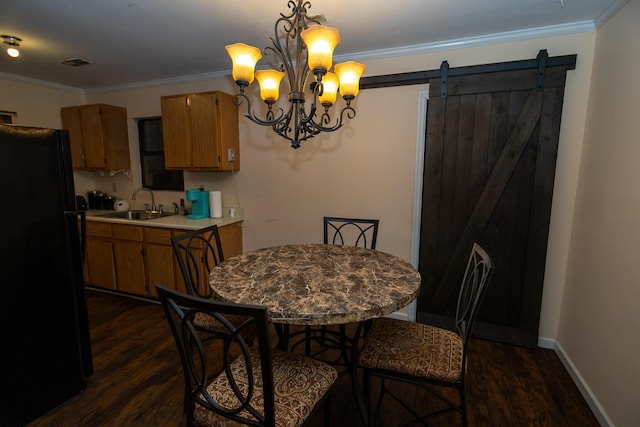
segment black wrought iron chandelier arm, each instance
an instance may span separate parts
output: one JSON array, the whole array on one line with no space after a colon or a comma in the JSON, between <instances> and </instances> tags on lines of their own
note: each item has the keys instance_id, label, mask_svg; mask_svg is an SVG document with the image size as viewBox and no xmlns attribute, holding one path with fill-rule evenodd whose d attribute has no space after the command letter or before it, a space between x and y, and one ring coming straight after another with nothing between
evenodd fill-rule
<instances>
[{"instance_id":1,"label":"black wrought iron chandelier arm","mask_svg":"<svg viewBox=\"0 0 640 427\"><path fill-rule=\"evenodd\" d=\"M341 111L334 125L330 126L324 126L331 123L331 117L326 109L322 114L320 118L320 123L313 121L312 125L320 132L330 132L335 131L339 129L343 126L345 121L345 117L349 119L353 119L356 115L356 111L350 105L349 102Z\"/></svg>"},{"instance_id":2,"label":"black wrought iron chandelier arm","mask_svg":"<svg viewBox=\"0 0 640 427\"><path fill-rule=\"evenodd\" d=\"M271 107L270 107L265 120L260 119L255 115L251 106L251 102L249 97L244 93L244 90L240 90L242 91L234 96L234 101L237 106L239 106L243 103L243 99L247 104L247 112L245 116L255 123L260 125L267 126L274 126L286 120L286 116L282 108L278 108L279 117L276 117Z\"/></svg>"}]
</instances>

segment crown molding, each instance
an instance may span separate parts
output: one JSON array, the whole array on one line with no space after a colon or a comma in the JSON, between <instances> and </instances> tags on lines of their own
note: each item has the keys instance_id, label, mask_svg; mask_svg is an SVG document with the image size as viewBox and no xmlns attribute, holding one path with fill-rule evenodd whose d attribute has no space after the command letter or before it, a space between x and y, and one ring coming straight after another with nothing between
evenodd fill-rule
<instances>
[{"instance_id":1,"label":"crown molding","mask_svg":"<svg viewBox=\"0 0 640 427\"><path fill-rule=\"evenodd\" d=\"M620 0L598 16L596 20L521 30L470 37L402 47L369 51L335 56L336 62L347 60L355 60L364 62L374 59L421 54L430 52L472 47L531 39L565 35L583 32L593 32L621 8L629 0ZM63 90L88 93L98 93L157 86L162 86L223 78L230 76L230 70L139 82L128 84L106 87L82 89L14 75L0 72L0 76L33 84L37 84Z\"/></svg>"}]
</instances>

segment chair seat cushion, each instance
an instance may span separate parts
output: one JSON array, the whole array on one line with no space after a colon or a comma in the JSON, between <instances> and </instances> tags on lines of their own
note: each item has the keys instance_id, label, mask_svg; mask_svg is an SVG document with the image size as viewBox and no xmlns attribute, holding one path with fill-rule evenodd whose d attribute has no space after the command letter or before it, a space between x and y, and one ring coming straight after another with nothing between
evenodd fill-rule
<instances>
[{"instance_id":1,"label":"chair seat cushion","mask_svg":"<svg viewBox=\"0 0 640 427\"><path fill-rule=\"evenodd\" d=\"M212 316L200 312L195 314L195 317L193 322L195 326L204 330L226 334L230 331L216 319ZM239 315L229 314L225 316L230 323L234 325L239 325L248 319L247 317ZM257 329L253 326L249 326L242 334L245 339L255 338L257 335Z\"/></svg>"},{"instance_id":2,"label":"chair seat cushion","mask_svg":"<svg viewBox=\"0 0 640 427\"><path fill-rule=\"evenodd\" d=\"M333 367L300 354L294 354L274 349L272 358L275 400L275 424L279 427L297 427L302 425L308 417L316 405L328 391L337 378L337 372ZM227 377L224 372L212 381L207 388L211 396L221 405L226 408L238 408L239 402L231 388ZM251 400L251 405L263 416L263 395L262 386L263 382L260 366L260 356L254 347L250 350L255 382L254 394ZM232 422L228 419L206 409L200 405L196 404L194 420L198 426L242 426L246 424ZM248 388L246 369L243 357L239 357L232 363L231 368L234 377L241 392L246 396ZM239 416L255 420L255 418L244 409Z\"/></svg>"},{"instance_id":3,"label":"chair seat cushion","mask_svg":"<svg viewBox=\"0 0 640 427\"><path fill-rule=\"evenodd\" d=\"M388 371L423 378L451 382L455 382L460 379L463 359L463 342L459 335L451 331L428 325L384 317L375 319L372 324L359 355L359 365L368 368Z\"/></svg>"}]
</instances>

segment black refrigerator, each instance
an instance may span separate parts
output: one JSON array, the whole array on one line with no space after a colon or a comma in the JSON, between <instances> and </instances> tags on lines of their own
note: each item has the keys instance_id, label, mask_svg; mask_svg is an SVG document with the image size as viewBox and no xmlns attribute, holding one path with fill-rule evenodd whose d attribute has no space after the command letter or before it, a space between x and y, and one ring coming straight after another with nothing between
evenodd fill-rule
<instances>
[{"instance_id":1,"label":"black refrigerator","mask_svg":"<svg viewBox=\"0 0 640 427\"><path fill-rule=\"evenodd\" d=\"M0 191L4 206L0 210L2 243L0 253L1 306L0 310L3 370L0 426L22 426L83 391L88 377L93 373L89 328L82 267L85 217L82 212L77 211L68 134L67 130L60 130L0 125Z\"/></svg>"}]
</instances>

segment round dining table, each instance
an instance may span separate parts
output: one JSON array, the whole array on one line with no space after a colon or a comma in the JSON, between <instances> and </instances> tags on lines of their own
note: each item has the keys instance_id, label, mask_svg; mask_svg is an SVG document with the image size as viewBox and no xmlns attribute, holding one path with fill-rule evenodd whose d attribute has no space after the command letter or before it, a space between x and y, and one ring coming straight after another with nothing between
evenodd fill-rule
<instances>
[{"instance_id":1,"label":"round dining table","mask_svg":"<svg viewBox=\"0 0 640 427\"><path fill-rule=\"evenodd\" d=\"M209 281L215 299L234 303L266 306L271 322L301 325L326 325L358 322L386 315L405 307L418 296L421 280L419 272L408 262L396 256L380 251L360 247L322 244L296 244L264 248L233 257L226 260L211 271Z\"/></svg>"}]
</instances>

